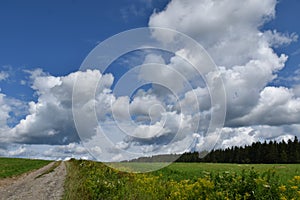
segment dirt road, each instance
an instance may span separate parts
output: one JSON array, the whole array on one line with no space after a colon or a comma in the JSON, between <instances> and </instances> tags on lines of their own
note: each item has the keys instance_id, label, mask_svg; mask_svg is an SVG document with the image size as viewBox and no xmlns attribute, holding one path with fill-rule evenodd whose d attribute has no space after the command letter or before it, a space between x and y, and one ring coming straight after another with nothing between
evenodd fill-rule
<instances>
[{"instance_id":1,"label":"dirt road","mask_svg":"<svg viewBox=\"0 0 300 200\"><path fill-rule=\"evenodd\" d=\"M0 185L0 200L58 200L62 198L63 192L63 186L66 174L66 169L64 161L58 167L57 166L53 172L47 173L51 167L54 163L54 162L46 166L30 173L22 176L16 179L7 179L1 180ZM41 174L46 173L43 175Z\"/></svg>"}]
</instances>

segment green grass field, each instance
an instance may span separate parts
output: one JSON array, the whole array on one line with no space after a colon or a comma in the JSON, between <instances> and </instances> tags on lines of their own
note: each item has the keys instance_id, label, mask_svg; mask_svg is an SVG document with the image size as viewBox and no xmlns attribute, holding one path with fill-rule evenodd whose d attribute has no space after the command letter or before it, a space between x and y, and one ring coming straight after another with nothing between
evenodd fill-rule
<instances>
[{"instance_id":1,"label":"green grass field","mask_svg":"<svg viewBox=\"0 0 300 200\"><path fill-rule=\"evenodd\" d=\"M224 173L222 172L236 173L240 174L243 170L248 171L252 169L259 173L263 173L269 170L274 170L278 176L280 181L284 183L292 178L297 175L300 175L300 164L231 164L209 163L173 163L167 167L157 171L151 173L157 175L162 174L164 178L170 178L174 180L193 179L200 177L203 177L209 173Z\"/></svg>"},{"instance_id":2,"label":"green grass field","mask_svg":"<svg viewBox=\"0 0 300 200\"><path fill-rule=\"evenodd\" d=\"M166 167L159 170L147 173L129 173L116 170L98 162L77 160L72 160L67 162L67 176L65 184L64 200L83 199L141 199L145 200L150 199L234 199L300 199L300 164L228 164L206 163L174 163ZM6 158L0 158L0 178L16 176L28 171L39 168L47 164L52 161ZM113 163L113 165L123 166L127 169L130 168L139 169L143 171L155 168L165 165L165 163Z\"/></svg>"},{"instance_id":3,"label":"green grass field","mask_svg":"<svg viewBox=\"0 0 300 200\"><path fill-rule=\"evenodd\" d=\"M300 164L233 164L211 163L173 163L169 165L166 163L149 163L133 162L128 163L112 163L107 165L119 169L124 169L128 171L132 170L134 172L138 172L151 171L154 169L158 169L162 167L161 169L156 171L150 172L150 174L155 175L162 175L162 177L166 179L170 179L178 181L186 179L196 179L200 177L203 177L209 173L221 173L226 172L239 174L243 171L248 171L252 169L260 173L265 172L269 170L274 170L279 177L280 182L284 182L283 183L297 175L300 175ZM163 166L168 166L164 167Z\"/></svg>"},{"instance_id":4,"label":"green grass field","mask_svg":"<svg viewBox=\"0 0 300 200\"><path fill-rule=\"evenodd\" d=\"M17 176L29 171L40 168L50 163L52 161L38 160L25 159L13 158L0 158L0 179L15 176Z\"/></svg>"},{"instance_id":5,"label":"green grass field","mask_svg":"<svg viewBox=\"0 0 300 200\"><path fill-rule=\"evenodd\" d=\"M300 164L252 164L248 165L230 164L196 163L174 163L162 169L148 173L131 173L121 172L108 167L101 163L86 161L80 161L72 160L67 163L67 167L68 175L65 187L66 191L64 199L75 199L79 197L82 199L293 199L300 199ZM160 163L113 163L115 166L144 171L164 164Z\"/></svg>"}]
</instances>

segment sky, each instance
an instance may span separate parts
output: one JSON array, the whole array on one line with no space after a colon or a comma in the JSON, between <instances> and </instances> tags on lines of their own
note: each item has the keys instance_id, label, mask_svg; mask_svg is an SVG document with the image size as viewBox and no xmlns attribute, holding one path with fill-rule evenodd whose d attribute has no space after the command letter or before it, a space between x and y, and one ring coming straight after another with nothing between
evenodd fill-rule
<instances>
[{"instance_id":1,"label":"sky","mask_svg":"<svg viewBox=\"0 0 300 200\"><path fill-rule=\"evenodd\" d=\"M14 1L2 0L0 6L0 156L40 158L47 159L63 159L70 157L115 161L162 153L179 153L192 150L200 151L215 148L225 148L237 145L248 145L256 141L291 139L296 135L300 138L300 44L299 40L300 28L298 21L300 4L299 0L249 0L245 1L233 0L198 0L184 1L176 0L72 1ZM86 58L93 57L89 53L109 38L124 31L141 27L160 27L178 31L177 35L168 31L153 31L151 37L160 46L169 46L174 52L168 52L157 49L135 50L118 58L104 71L91 66L81 69ZM200 65L201 55L207 63L212 59L218 73L209 71L198 75L192 65ZM214 131L208 131L214 114L222 116L219 103L225 105L224 121ZM117 93L118 86L125 92L131 85L132 79L122 82L128 75L137 76L133 79L147 84L139 87L127 94ZM199 43L209 54L199 53L187 45L177 46L180 42L187 44L192 40ZM226 95L218 96L221 91L210 88L218 78L222 79L222 87ZM119 44L121 48L134 41L129 40ZM74 87L77 83L74 102ZM110 52L108 48L103 52Z\"/></svg>"}]
</instances>

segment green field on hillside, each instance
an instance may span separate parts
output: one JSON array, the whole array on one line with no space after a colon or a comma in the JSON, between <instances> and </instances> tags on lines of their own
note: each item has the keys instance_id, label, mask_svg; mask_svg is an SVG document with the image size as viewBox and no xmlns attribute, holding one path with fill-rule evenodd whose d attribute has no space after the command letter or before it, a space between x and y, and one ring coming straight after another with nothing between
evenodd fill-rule
<instances>
[{"instance_id":1,"label":"green field on hillside","mask_svg":"<svg viewBox=\"0 0 300 200\"><path fill-rule=\"evenodd\" d=\"M90 161L82 161L72 160L67 163L67 170L68 174L65 186L65 194L64 199L94 199L293 199L300 199L300 165L294 164L281 164L267 165L263 164L251 165L227 164L197 163L174 163L167 167L150 173L128 173L119 171L108 167L104 164ZM127 168L133 167L135 170L139 168L143 170L150 169L152 164L158 166L162 163L113 163L116 165L121 165Z\"/></svg>"},{"instance_id":2,"label":"green field on hillside","mask_svg":"<svg viewBox=\"0 0 300 200\"><path fill-rule=\"evenodd\" d=\"M263 173L269 170L275 171L276 175L278 176L280 181L284 183L291 179L295 176L300 174L300 164L231 164L209 163L173 163L167 167L157 171L151 173L157 175L162 174L164 178L171 178L175 180L191 179L201 177L203 177L209 173L222 173L224 172L241 174L244 171L256 170L259 173Z\"/></svg>"},{"instance_id":3,"label":"green field on hillside","mask_svg":"<svg viewBox=\"0 0 300 200\"><path fill-rule=\"evenodd\" d=\"M32 170L40 168L50 163L52 161L38 160L27 159L11 158L0 158L0 179L19 175Z\"/></svg>"},{"instance_id":4,"label":"green field on hillside","mask_svg":"<svg viewBox=\"0 0 300 200\"><path fill-rule=\"evenodd\" d=\"M166 163L152 163L132 162L127 163L116 163L108 164L109 166L116 167L116 169L125 169L129 172L131 168L135 172L139 172L150 171L153 169L158 169L162 166L168 166L156 171L150 172L150 174L155 175L160 175L166 179L178 180L176 181L187 179L196 179L204 176L211 173L222 173L224 172L241 174L244 171L254 170L260 173L263 173L269 170L274 170L278 176L281 182L285 182L290 179L297 175L300 175L300 164L242 164L204 163L173 163L169 165Z\"/></svg>"}]
</instances>

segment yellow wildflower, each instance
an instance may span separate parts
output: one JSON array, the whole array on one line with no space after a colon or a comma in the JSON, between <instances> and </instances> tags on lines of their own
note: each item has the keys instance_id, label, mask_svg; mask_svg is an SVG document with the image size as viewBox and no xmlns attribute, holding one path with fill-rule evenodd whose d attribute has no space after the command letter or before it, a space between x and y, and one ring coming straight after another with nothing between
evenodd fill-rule
<instances>
[{"instance_id":1,"label":"yellow wildflower","mask_svg":"<svg viewBox=\"0 0 300 200\"><path fill-rule=\"evenodd\" d=\"M247 199L251 196L250 194L246 192L244 196L246 200Z\"/></svg>"},{"instance_id":2,"label":"yellow wildflower","mask_svg":"<svg viewBox=\"0 0 300 200\"><path fill-rule=\"evenodd\" d=\"M291 189L295 190L298 189L298 186L291 186Z\"/></svg>"},{"instance_id":3,"label":"yellow wildflower","mask_svg":"<svg viewBox=\"0 0 300 200\"><path fill-rule=\"evenodd\" d=\"M285 192L286 190L286 186L282 185L278 187L280 188L279 189L281 192Z\"/></svg>"},{"instance_id":4,"label":"yellow wildflower","mask_svg":"<svg viewBox=\"0 0 300 200\"><path fill-rule=\"evenodd\" d=\"M294 176L294 178L296 181L300 181L300 176Z\"/></svg>"}]
</instances>

